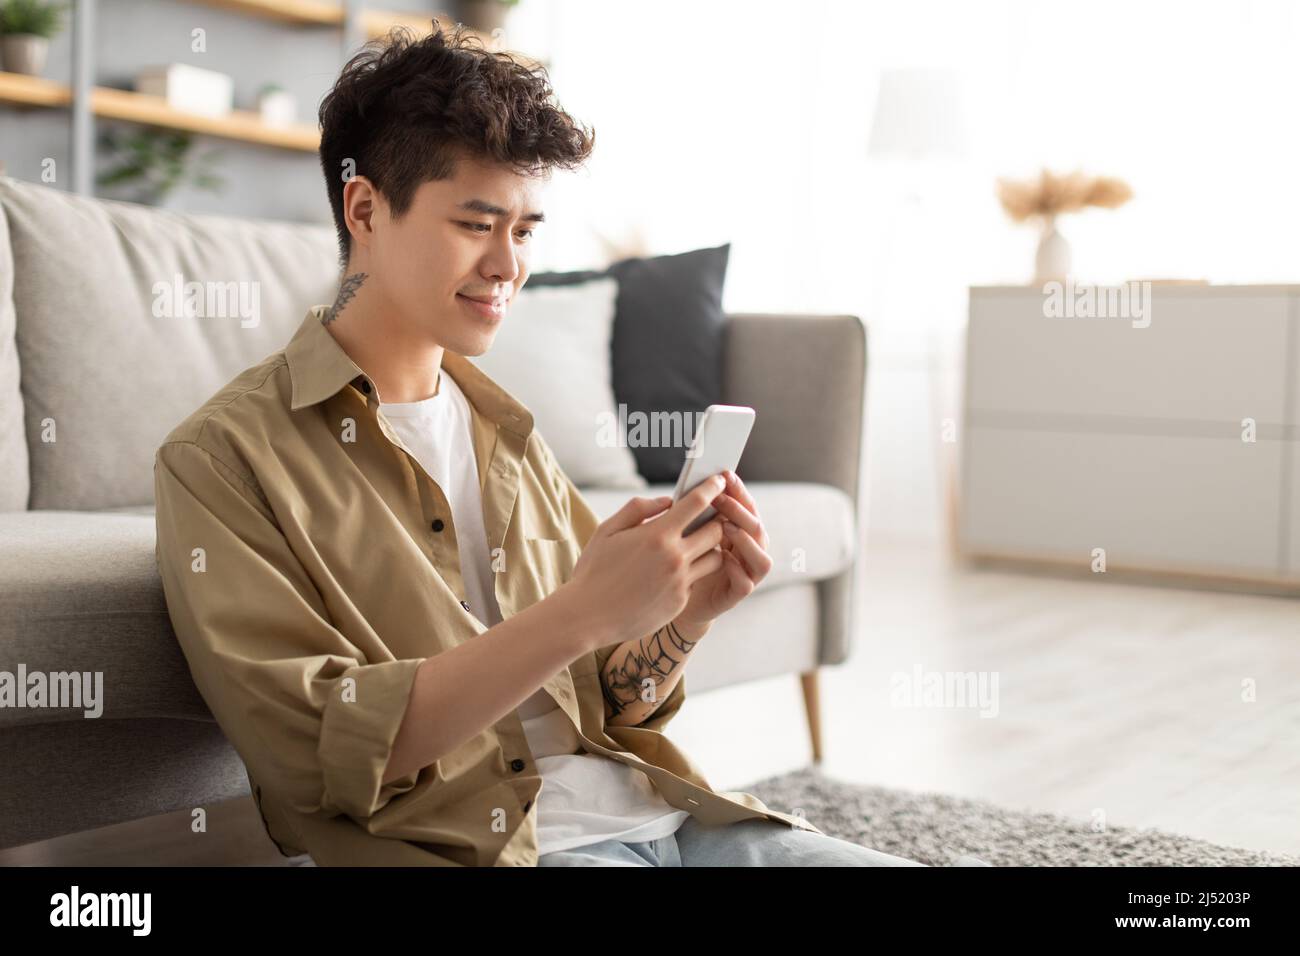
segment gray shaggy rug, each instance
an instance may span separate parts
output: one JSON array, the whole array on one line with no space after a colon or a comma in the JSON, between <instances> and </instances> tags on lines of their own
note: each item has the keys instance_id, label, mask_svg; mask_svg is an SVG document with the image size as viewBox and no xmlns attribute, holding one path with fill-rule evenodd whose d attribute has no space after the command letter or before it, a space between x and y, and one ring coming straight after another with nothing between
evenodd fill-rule
<instances>
[{"instance_id":1,"label":"gray shaggy rug","mask_svg":"<svg viewBox=\"0 0 1300 956\"><path fill-rule=\"evenodd\" d=\"M817 767L810 767L737 788L757 796L773 809L802 808L806 818L828 835L935 866L954 865L962 855L976 857L994 866L1298 866L1300 857L1227 847L1162 831L1111 826L1102 832L1093 832L1090 822L1047 813L1032 813L1003 809L987 802L844 782L825 776Z\"/></svg>"}]
</instances>

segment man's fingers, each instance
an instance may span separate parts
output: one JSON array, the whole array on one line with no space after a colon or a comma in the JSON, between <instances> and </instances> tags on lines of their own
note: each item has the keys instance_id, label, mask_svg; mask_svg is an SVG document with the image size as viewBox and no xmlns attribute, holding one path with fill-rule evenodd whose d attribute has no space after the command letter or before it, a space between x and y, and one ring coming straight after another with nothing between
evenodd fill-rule
<instances>
[{"instance_id":1,"label":"man's fingers","mask_svg":"<svg viewBox=\"0 0 1300 956\"><path fill-rule=\"evenodd\" d=\"M670 528L680 534L723 490L725 483L721 476L715 475L701 482L676 502L662 520L668 522Z\"/></svg>"},{"instance_id":2,"label":"man's fingers","mask_svg":"<svg viewBox=\"0 0 1300 956\"><path fill-rule=\"evenodd\" d=\"M655 511L642 521L643 524L649 521L655 520L667 514L673 503L673 499L671 495L665 495L650 500L658 503L659 507L654 510Z\"/></svg>"},{"instance_id":3,"label":"man's fingers","mask_svg":"<svg viewBox=\"0 0 1300 956\"><path fill-rule=\"evenodd\" d=\"M721 567L725 559L721 550L714 547L692 562L688 571L688 579L691 583L716 571Z\"/></svg>"},{"instance_id":4,"label":"man's fingers","mask_svg":"<svg viewBox=\"0 0 1300 956\"><path fill-rule=\"evenodd\" d=\"M733 525L733 529L728 535L732 545L732 554L742 561L751 579L760 580L770 571L773 563L771 556L754 538L741 528Z\"/></svg>"},{"instance_id":5,"label":"man's fingers","mask_svg":"<svg viewBox=\"0 0 1300 956\"><path fill-rule=\"evenodd\" d=\"M730 476L727 489L729 494L734 497L751 512L757 513L758 509L756 503L741 479L735 472L727 472Z\"/></svg>"},{"instance_id":6,"label":"man's fingers","mask_svg":"<svg viewBox=\"0 0 1300 956\"><path fill-rule=\"evenodd\" d=\"M759 518L729 493L719 497L714 507L733 523L739 526L757 538L759 531Z\"/></svg>"},{"instance_id":7,"label":"man's fingers","mask_svg":"<svg viewBox=\"0 0 1300 956\"><path fill-rule=\"evenodd\" d=\"M636 497L631 498L617 511L602 523L601 527L608 533L634 527L646 520L664 511L672 505L671 496L661 496L656 498Z\"/></svg>"},{"instance_id":8,"label":"man's fingers","mask_svg":"<svg viewBox=\"0 0 1300 956\"><path fill-rule=\"evenodd\" d=\"M746 596L754 590L756 583L749 573L743 562L732 552L727 552L724 560L727 565L728 573L738 594Z\"/></svg>"},{"instance_id":9,"label":"man's fingers","mask_svg":"<svg viewBox=\"0 0 1300 956\"><path fill-rule=\"evenodd\" d=\"M687 557L693 560L702 554L720 545L723 540L723 532L722 519L720 515L714 515L699 528L682 539Z\"/></svg>"}]
</instances>

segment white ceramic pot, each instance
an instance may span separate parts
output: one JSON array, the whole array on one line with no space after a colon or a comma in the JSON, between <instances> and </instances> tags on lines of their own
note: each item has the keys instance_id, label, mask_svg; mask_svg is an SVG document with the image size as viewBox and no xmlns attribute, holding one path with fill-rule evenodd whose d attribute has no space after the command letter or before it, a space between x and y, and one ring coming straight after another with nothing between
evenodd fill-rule
<instances>
[{"instance_id":1,"label":"white ceramic pot","mask_svg":"<svg viewBox=\"0 0 1300 956\"><path fill-rule=\"evenodd\" d=\"M42 74L46 61L49 45L49 38L32 34L13 34L0 37L0 58L6 71L33 76Z\"/></svg>"},{"instance_id":2,"label":"white ceramic pot","mask_svg":"<svg viewBox=\"0 0 1300 956\"><path fill-rule=\"evenodd\" d=\"M260 95L258 101L258 109L262 122L268 125L282 127L291 125L296 121L297 107L296 99L291 93L281 90L264 92Z\"/></svg>"},{"instance_id":3,"label":"white ceramic pot","mask_svg":"<svg viewBox=\"0 0 1300 956\"><path fill-rule=\"evenodd\" d=\"M1054 217L1045 220L1038 245L1035 262L1035 282L1040 283L1056 279L1064 279L1069 276L1072 264L1072 257L1070 244L1057 230Z\"/></svg>"}]
</instances>

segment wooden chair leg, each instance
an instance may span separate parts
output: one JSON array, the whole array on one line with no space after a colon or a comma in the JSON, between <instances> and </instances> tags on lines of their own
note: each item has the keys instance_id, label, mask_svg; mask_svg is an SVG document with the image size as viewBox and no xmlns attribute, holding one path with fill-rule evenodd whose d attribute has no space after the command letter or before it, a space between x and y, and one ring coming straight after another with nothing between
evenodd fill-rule
<instances>
[{"instance_id":1,"label":"wooden chair leg","mask_svg":"<svg viewBox=\"0 0 1300 956\"><path fill-rule=\"evenodd\" d=\"M813 760L814 764L820 764L822 760L822 744L818 670L814 670L800 675L802 689L812 746Z\"/></svg>"}]
</instances>

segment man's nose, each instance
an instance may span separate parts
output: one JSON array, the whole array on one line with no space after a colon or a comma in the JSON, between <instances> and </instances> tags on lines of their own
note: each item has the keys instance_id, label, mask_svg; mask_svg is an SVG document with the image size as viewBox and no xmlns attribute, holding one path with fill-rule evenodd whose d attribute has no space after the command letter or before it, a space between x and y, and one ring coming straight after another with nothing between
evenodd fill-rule
<instances>
[{"instance_id":1,"label":"man's nose","mask_svg":"<svg viewBox=\"0 0 1300 956\"><path fill-rule=\"evenodd\" d=\"M503 242L495 243L481 264L481 272L485 278L490 278L502 282L513 283L518 276L520 271L519 255L514 246L513 238L507 235Z\"/></svg>"}]
</instances>

